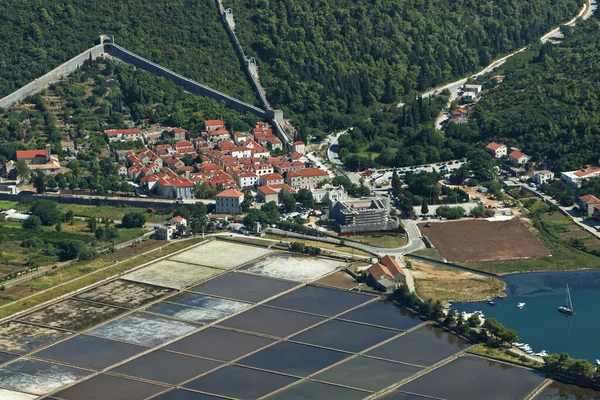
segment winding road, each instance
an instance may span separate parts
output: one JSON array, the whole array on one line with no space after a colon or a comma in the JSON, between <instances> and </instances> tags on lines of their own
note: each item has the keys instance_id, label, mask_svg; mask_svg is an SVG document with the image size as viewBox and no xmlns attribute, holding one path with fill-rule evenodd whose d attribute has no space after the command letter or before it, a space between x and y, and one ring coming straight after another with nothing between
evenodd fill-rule
<instances>
[{"instance_id":1,"label":"winding road","mask_svg":"<svg viewBox=\"0 0 600 400\"><path fill-rule=\"evenodd\" d=\"M346 245L352 247L380 256L387 255L404 255L415 251L425 247L421 234L416 224L411 219L402 219L408 238L407 242L404 246L393 249L385 249L371 246L364 244L346 242ZM347 170L338 155L339 147L338 140L341 135L345 134L349 131L347 130L332 134L329 138L330 142L327 152L327 156L330 162L336 166L355 184L360 184L361 178L359 174ZM451 94L449 103L456 98L460 87L467 82L467 77L435 88L433 88L421 94L425 98L431 96L446 89L450 90ZM574 26L579 18L587 19L592 16L597 7L596 3L588 0L577 15L563 25ZM489 65L471 77L475 78L488 73L505 63L509 58L523 51L527 48L523 47L509 54L494 61ZM545 43L560 32L560 26L548 32L540 38L541 43ZM438 130L445 115L442 113L436 121L436 126ZM339 239L329 238L334 243L339 243ZM284 233L291 236L289 232L280 231ZM300 237L305 235L297 235Z\"/></svg>"},{"instance_id":2,"label":"winding road","mask_svg":"<svg viewBox=\"0 0 600 400\"><path fill-rule=\"evenodd\" d=\"M433 95L448 89L451 94L447 106L448 107L450 103L458 98L458 90L467 82L468 78L464 78L459 80L431 89L421 94L422 98L427 98ZM511 57L524 51L528 47L524 47L494 61L486 67L470 77L477 78L490 72L502 65ZM574 26L579 18L586 19L592 16L597 7L596 2L592 3L592 0L588 0L577 15L563 25ZM560 33L560 27L554 28L553 29L541 37L540 41L544 43L548 42L551 38ZM441 125L448 117L442 111L436 120L435 125L437 129L441 129ZM400 107L402 103L397 104Z\"/></svg>"}]
</instances>

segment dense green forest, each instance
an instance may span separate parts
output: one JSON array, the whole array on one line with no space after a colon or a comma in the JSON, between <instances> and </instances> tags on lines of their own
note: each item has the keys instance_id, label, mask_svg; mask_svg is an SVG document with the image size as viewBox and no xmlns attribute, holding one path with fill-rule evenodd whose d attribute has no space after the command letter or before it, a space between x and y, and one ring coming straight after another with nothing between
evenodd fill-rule
<instances>
[{"instance_id":1,"label":"dense green forest","mask_svg":"<svg viewBox=\"0 0 600 400\"><path fill-rule=\"evenodd\" d=\"M559 45L545 44L536 56L528 58L518 58L505 65L505 81L497 88L488 92L475 107L472 114L474 122L454 130L457 135L476 138L484 142L488 140L501 140L518 147L533 157L533 162L547 159L550 168L556 171L573 170L581 167L587 162L600 163L600 100L597 95L600 91L600 29L597 19L591 18L578 24L573 31L568 30L564 42Z\"/></svg>"},{"instance_id":2,"label":"dense green forest","mask_svg":"<svg viewBox=\"0 0 600 400\"><path fill-rule=\"evenodd\" d=\"M394 107L371 114L370 118L351 121L355 129L340 138L340 155L350 168L359 169L376 166L403 166L442 161L464 157L472 150L481 149L491 141L499 141L521 149L536 162L546 161L547 167L555 171L573 170L581 167L586 163L600 164L600 101L597 94L600 90L600 52L596 44L600 41L600 28L597 19L591 18L578 24L575 29L565 28L566 37L561 44L538 45L510 59L500 70L506 77L500 85L483 82L485 90L481 99L473 108L467 125L449 124L445 132L434 129L432 121L444 100L443 93L427 101L418 99L400 109Z\"/></svg>"},{"instance_id":3,"label":"dense green forest","mask_svg":"<svg viewBox=\"0 0 600 400\"><path fill-rule=\"evenodd\" d=\"M174 70L183 75L252 103L257 100L242 70L234 49L219 18L214 0L176 0L168 1L118 0L114 1L98 0L93 1L79 0L46 1L40 0L7 0L0 2L0 13L2 20L0 27L0 98L40 76L79 53L99 42L99 34L114 34L116 42L129 50Z\"/></svg>"},{"instance_id":4,"label":"dense green forest","mask_svg":"<svg viewBox=\"0 0 600 400\"><path fill-rule=\"evenodd\" d=\"M46 187L91 189L102 193L107 190L118 190L123 188L118 175L115 162L110 158L95 159L99 153L107 148L104 130L114 128L125 128L130 121L139 126L185 127L193 136L198 136L204 128L204 120L222 118L227 122L229 128L235 131L248 131L258 121L254 114L241 114L212 99L188 93L170 81L124 63L108 59L85 63L82 68L40 94L31 97L22 104L0 111L0 162L15 158L15 151L21 149L42 149L47 142L51 144L53 153L64 156L60 140L72 140L78 145L87 146L87 151L68 164L70 172L47 178Z\"/></svg>"},{"instance_id":5,"label":"dense green forest","mask_svg":"<svg viewBox=\"0 0 600 400\"><path fill-rule=\"evenodd\" d=\"M415 91L420 91L476 70L479 66L486 65L498 55L535 41L548 30L575 15L582 4L583 0L504 0L496 1L472 0L410 0L226 0L225 5L233 7L236 23L236 31L247 53L258 58L261 79L271 103L304 118L296 118L296 125L334 129L344 125L343 114L352 114L378 103L393 103Z\"/></svg>"}]
</instances>

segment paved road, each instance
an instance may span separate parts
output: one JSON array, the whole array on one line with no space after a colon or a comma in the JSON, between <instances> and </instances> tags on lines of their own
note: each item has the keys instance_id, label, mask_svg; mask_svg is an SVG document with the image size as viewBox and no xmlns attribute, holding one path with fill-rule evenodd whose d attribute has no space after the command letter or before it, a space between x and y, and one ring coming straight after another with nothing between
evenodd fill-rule
<instances>
[{"instance_id":1,"label":"paved road","mask_svg":"<svg viewBox=\"0 0 600 400\"><path fill-rule=\"evenodd\" d=\"M451 93L447 106L448 107L450 103L458 98L458 91L467 81L467 77L432 89L423 93L421 97L426 98L443 91L443 90L448 89ZM490 72L503 64L511 57L523 51L527 48L523 47L507 55L496 60L479 72L471 76L474 78L481 76ZM592 5L591 2L593 0L588 0L576 17L567 22L565 25L574 26L578 18L588 19L592 15L597 6L596 4ZM543 44L560 32L560 28L555 28L540 38L540 39ZM436 120L435 125L437 129L441 129L441 124L449 118L446 114L441 113ZM401 102L397 105L400 106Z\"/></svg>"}]
</instances>

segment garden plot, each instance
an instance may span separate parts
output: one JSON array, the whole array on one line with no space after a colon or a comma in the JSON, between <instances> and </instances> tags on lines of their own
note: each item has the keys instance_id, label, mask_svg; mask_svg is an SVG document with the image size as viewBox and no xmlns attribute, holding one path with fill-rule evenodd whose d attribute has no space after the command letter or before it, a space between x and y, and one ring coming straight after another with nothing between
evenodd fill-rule
<instances>
[{"instance_id":1,"label":"garden plot","mask_svg":"<svg viewBox=\"0 0 600 400\"><path fill-rule=\"evenodd\" d=\"M9 353L22 354L29 352L35 349L69 336L70 334L59 330L31 325L12 321L0 326L0 351L5 351Z\"/></svg>"},{"instance_id":2,"label":"garden plot","mask_svg":"<svg viewBox=\"0 0 600 400\"><path fill-rule=\"evenodd\" d=\"M180 290L219 273L223 271L217 269L183 263L167 260L163 260L123 276L124 279L147 284L167 287Z\"/></svg>"},{"instance_id":3,"label":"garden plot","mask_svg":"<svg viewBox=\"0 0 600 400\"><path fill-rule=\"evenodd\" d=\"M345 263L321 258L303 256L286 253L280 253L271 255L256 261L242 268L243 271L250 273L269 277L302 282L312 281L337 270L343 268Z\"/></svg>"},{"instance_id":4,"label":"garden plot","mask_svg":"<svg viewBox=\"0 0 600 400\"><path fill-rule=\"evenodd\" d=\"M214 240L204 245L189 250L172 257L168 259L194 264L222 269L230 269L246 263L259 257L272 253L272 250L255 246L244 245L223 241Z\"/></svg>"},{"instance_id":5,"label":"garden plot","mask_svg":"<svg viewBox=\"0 0 600 400\"><path fill-rule=\"evenodd\" d=\"M110 319L122 313L127 310L106 305L71 299L70 298L22 317L20 320L32 323L75 331L80 331Z\"/></svg>"},{"instance_id":6,"label":"garden plot","mask_svg":"<svg viewBox=\"0 0 600 400\"><path fill-rule=\"evenodd\" d=\"M84 299L127 308L134 308L153 301L168 294L173 292L173 289L122 280L119 279L91 289L76 296L76 298Z\"/></svg>"}]
</instances>

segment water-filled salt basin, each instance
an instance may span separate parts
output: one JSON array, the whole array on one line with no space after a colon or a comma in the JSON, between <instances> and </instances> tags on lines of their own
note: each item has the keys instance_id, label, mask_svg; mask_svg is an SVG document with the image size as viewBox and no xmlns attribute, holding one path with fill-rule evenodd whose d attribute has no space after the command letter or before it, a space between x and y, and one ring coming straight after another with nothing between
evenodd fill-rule
<instances>
[{"instance_id":1,"label":"water-filled salt basin","mask_svg":"<svg viewBox=\"0 0 600 400\"><path fill-rule=\"evenodd\" d=\"M370 358L368 357L358 356L342 363L314 376L313 379L330 383L366 390L377 391L385 388L420 371L420 368L404 364Z\"/></svg>"},{"instance_id":2,"label":"water-filled salt basin","mask_svg":"<svg viewBox=\"0 0 600 400\"><path fill-rule=\"evenodd\" d=\"M367 304L339 316L339 319L375 325L392 329L405 330L415 327L423 322L419 317L407 309L397 306L391 302L386 300L382 300Z\"/></svg>"},{"instance_id":3,"label":"water-filled salt basin","mask_svg":"<svg viewBox=\"0 0 600 400\"><path fill-rule=\"evenodd\" d=\"M539 394L533 400L598 400L600 397L600 393L594 390L580 387L559 382L553 382L548 386Z\"/></svg>"},{"instance_id":4,"label":"water-filled salt basin","mask_svg":"<svg viewBox=\"0 0 600 400\"><path fill-rule=\"evenodd\" d=\"M238 361L239 364L248 366L296 376L307 376L338 362L347 357L350 354L337 351L288 342L282 342L266 348Z\"/></svg>"},{"instance_id":5,"label":"water-filled salt basin","mask_svg":"<svg viewBox=\"0 0 600 400\"><path fill-rule=\"evenodd\" d=\"M258 336L217 328L207 328L191 335L187 336L172 343L165 348L168 350L223 361L231 361L269 345L276 341L265 337Z\"/></svg>"},{"instance_id":6,"label":"water-filled salt basin","mask_svg":"<svg viewBox=\"0 0 600 400\"><path fill-rule=\"evenodd\" d=\"M152 381L161 382L174 385L181 383L201 374L219 367L222 363L215 361L158 350L142 356L110 370L111 372Z\"/></svg>"},{"instance_id":7,"label":"water-filled salt basin","mask_svg":"<svg viewBox=\"0 0 600 400\"><path fill-rule=\"evenodd\" d=\"M230 315L241 311L251 305L248 303L191 293L183 293L172 297L167 300L153 305L146 309L146 311L160 314L183 320L194 322L210 322L224 318Z\"/></svg>"},{"instance_id":8,"label":"water-filled salt basin","mask_svg":"<svg viewBox=\"0 0 600 400\"><path fill-rule=\"evenodd\" d=\"M513 365L498 362L471 355L464 355L402 386L398 389L410 393L418 393L434 397L441 397L448 400L478 400L483 399L490 400L523 399L541 384L545 379L545 375Z\"/></svg>"},{"instance_id":9,"label":"water-filled salt basin","mask_svg":"<svg viewBox=\"0 0 600 400\"><path fill-rule=\"evenodd\" d=\"M223 398L191 391L183 389L174 389L153 398L152 400L223 400Z\"/></svg>"},{"instance_id":10,"label":"water-filled salt basin","mask_svg":"<svg viewBox=\"0 0 600 400\"><path fill-rule=\"evenodd\" d=\"M268 305L327 316L332 316L343 312L374 299L374 297L367 295L344 291L307 285L277 298L267 303Z\"/></svg>"},{"instance_id":11,"label":"water-filled salt basin","mask_svg":"<svg viewBox=\"0 0 600 400\"><path fill-rule=\"evenodd\" d=\"M213 295L222 297L251 302L259 302L267 299L298 286L298 284L280 280L266 278L239 273L230 272L212 279L188 290L203 294Z\"/></svg>"},{"instance_id":12,"label":"water-filled salt basin","mask_svg":"<svg viewBox=\"0 0 600 400\"><path fill-rule=\"evenodd\" d=\"M167 387L125 378L101 374L86 380L57 393L55 397L66 400L141 400L166 390Z\"/></svg>"},{"instance_id":13,"label":"water-filled salt basin","mask_svg":"<svg viewBox=\"0 0 600 400\"><path fill-rule=\"evenodd\" d=\"M146 347L95 337L84 335L79 335L44 349L34 354L35 357L46 359L50 361L56 361L60 363L99 370L129 358L142 352L147 350Z\"/></svg>"},{"instance_id":14,"label":"water-filled salt basin","mask_svg":"<svg viewBox=\"0 0 600 400\"><path fill-rule=\"evenodd\" d=\"M296 332L307 328L323 321L322 317L284 310L269 307L259 306L221 322L219 325L246 331L280 337L286 337Z\"/></svg>"},{"instance_id":15,"label":"water-filled salt basin","mask_svg":"<svg viewBox=\"0 0 600 400\"><path fill-rule=\"evenodd\" d=\"M53 364L48 362L29 359L20 359L0 367L0 386L7 389L38 395L42 395L74 382L90 374L91 372L76 368Z\"/></svg>"},{"instance_id":16,"label":"water-filled salt basin","mask_svg":"<svg viewBox=\"0 0 600 400\"><path fill-rule=\"evenodd\" d=\"M290 340L335 349L352 352L359 352L378 344L399 334L397 331L348 322L335 320L331 320L291 337Z\"/></svg>"},{"instance_id":17,"label":"water-filled salt basin","mask_svg":"<svg viewBox=\"0 0 600 400\"><path fill-rule=\"evenodd\" d=\"M229 269L243 264L262 256L272 253L272 250L262 247L239 244L226 241L214 240L169 258L171 260L181 261L186 263L207 266L222 269Z\"/></svg>"},{"instance_id":18,"label":"water-filled salt basin","mask_svg":"<svg viewBox=\"0 0 600 400\"><path fill-rule=\"evenodd\" d=\"M409 332L369 351L367 355L418 366L427 366L432 365L468 347L468 343L464 340L439 328L433 327L428 325Z\"/></svg>"},{"instance_id":19,"label":"water-filled salt basin","mask_svg":"<svg viewBox=\"0 0 600 400\"><path fill-rule=\"evenodd\" d=\"M288 253L278 253L270 255L245 266L241 270L253 274L299 282L305 282L312 281L344 267L346 263L322 258L312 257Z\"/></svg>"},{"instance_id":20,"label":"water-filled salt basin","mask_svg":"<svg viewBox=\"0 0 600 400\"><path fill-rule=\"evenodd\" d=\"M228 366L203 376L184 385L184 387L204 392L220 395L249 400L256 399L292 383L298 379L291 377L253 369L236 366Z\"/></svg>"},{"instance_id":21,"label":"water-filled salt basin","mask_svg":"<svg viewBox=\"0 0 600 400\"><path fill-rule=\"evenodd\" d=\"M279 400L311 400L332 399L355 400L363 399L371 394L369 393L355 390L311 381L305 381L291 387L268 397L268 399Z\"/></svg>"},{"instance_id":22,"label":"water-filled salt basin","mask_svg":"<svg viewBox=\"0 0 600 400\"><path fill-rule=\"evenodd\" d=\"M148 346L154 346L176 338L198 328L198 326L183 322L177 321L142 313L135 313L114 320L95 328L88 332L89 334L109 339L118 340Z\"/></svg>"}]
</instances>

